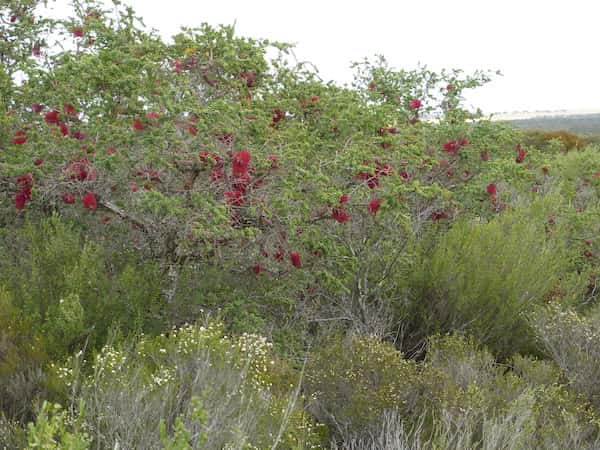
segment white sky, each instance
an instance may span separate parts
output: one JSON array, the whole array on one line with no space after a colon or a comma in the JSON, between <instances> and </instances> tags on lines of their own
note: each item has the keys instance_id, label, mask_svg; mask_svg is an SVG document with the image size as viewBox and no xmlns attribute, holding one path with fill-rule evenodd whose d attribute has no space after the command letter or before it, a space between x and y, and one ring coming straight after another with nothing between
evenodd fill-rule
<instances>
[{"instance_id":1,"label":"white sky","mask_svg":"<svg viewBox=\"0 0 600 450\"><path fill-rule=\"evenodd\" d=\"M412 69L420 62L432 69L459 68L468 71L479 69L501 70L504 75L467 97L469 105L480 107L487 113L506 111L541 110L600 110L600 0L371 0L367 1L311 0L122 0L132 6L149 27L156 28L166 39L177 32L180 26L197 26L204 22L214 25L235 23L238 35L297 43L296 54L299 60L308 60L316 64L322 78L342 83L351 81L350 62L382 53L393 67ZM68 0L57 0L58 9L67 4Z\"/></svg>"}]
</instances>

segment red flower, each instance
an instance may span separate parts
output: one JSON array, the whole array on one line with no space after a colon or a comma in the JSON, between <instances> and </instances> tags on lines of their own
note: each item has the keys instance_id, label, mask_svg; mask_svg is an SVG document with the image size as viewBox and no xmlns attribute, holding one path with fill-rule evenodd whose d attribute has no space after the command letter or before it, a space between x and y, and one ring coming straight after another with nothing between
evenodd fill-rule
<instances>
[{"instance_id":1,"label":"red flower","mask_svg":"<svg viewBox=\"0 0 600 450\"><path fill-rule=\"evenodd\" d=\"M150 119L158 119L159 117L159 113L157 112L147 112L146 115L147 118Z\"/></svg>"},{"instance_id":2,"label":"red flower","mask_svg":"<svg viewBox=\"0 0 600 450\"><path fill-rule=\"evenodd\" d=\"M108 147L107 152L109 154L114 154L118 151L117 150L115 147L111 146L112 147Z\"/></svg>"},{"instance_id":3,"label":"red flower","mask_svg":"<svg viewBox=\"0 0 600 450\"><path fill-rule=\"evenodd\" d=\"M256 73L251 71L252 72L240 72L240 78L242 78L246 80L246 86L250 88L254 86L255 76L256 78Z\"/></svg>"},{"instance_id":4,"label":"red flower","mask_svg":"<svg viewBox=\"0 0 600 450\"><path fill-rule=\"evenodd\" d=\"M62 198L63 202L66 204L74 204L75 202L75 198L73 194L69 193L63 193Z\"/></svg>"},{"instance_id":5,"label":"red flower","mask_svg":"<svg viewBox=\"0 0 600 450\"><path fill-rule=\"evenodd\" d=\"M71 104L64 104L63 106L63 110L65 114L70 115L75 115L75 109L73 105Z\"/></svg>"},{"instance_id":6,"label":"red flower","mask_svg":"<svg viewBox=\"0 0 600 450\"><path fill-rule=\"evenodd\" d=\"M85 209L96 210L97 208L97 202L96 198L94 194L90 192L88 192L83 195L82 200Z\"/></svg>"},{"instance_id":7,"label":"red flower","mask_svg":"<svg viewBox=\"0 0 600 450\"><path fill-rule=\"evenodd\" d=\"M443 147L446 152L454 154L458 154L460 147L457 141L453 140L446 143L445 143Z\"/></svg>"},{"instance_id":8,"label":"red flower","mask_svg":"<svg viewBox=\"0 0 600 450\"><path fill-rule=\"evenodd\" d=\"M173 62L173 68L174 72L179 73L181 72L183 65L182 61L180 60L176 60L174 61Z\"/></svg>"},{"instance_id":9,"label":"red flower","mask_svg":"<svg viewBox=\"0 0 600 450\"><path fill-rule=\"evenodd\" d=\"M91 164L87 158L84 157L78 160L73 160L69 161L67 165L63 170L63 174L71 179L76 180L82 181L87 180L92 181L97 178L97 171L91 165Z\"/></svg>"},{"instance_id":10,"label":"red flower","mask_svg":"<svg viewBox=\"0 0 600 450\"><path fill-rule=\"evenodd\" d=\"M348 202L350 197L348 197L350 196L346 193L341 196L340 197L339 202L340 204L344 204Z\"/></svg>"},{"instance_id":11,"label":"red flower","mask_svg":"<svg viewBox=\"0 0 600 450\"><path fill-rule=\"evenodd\" d=\"M465 138L461 138L459 141L459 145L462 147L463 146L465 146L469 144L469 141Z\"/></svg>"},{"instance_id":12,"label":"red flower","mask_svg":"<svg viewBox=\"0 0 600 450\"><path fill-rule=\"evenodd\" d=\"M82 38L84 36L84 32L82 28L78 27L76 27L72 29L71 32L73 35L74 36L78 38Z\"/></svg>"},{"instance_id":13,"label":"red flower","mask_svg":"<svg viewBox=\"0 0 600 450\"><path fill-rule=\"evenodd\" d=\"M277 108L273 110L272 121L272 126L274 126L283 119L285 118L285 113L280 110L282 109L279 108Z\"/></svg>"},{"instance_id":14,"label":"red flower","mask_svg":"<svg viewBox=\"0 0 600 450\"><path fill-rule=\"evenodd\" d=\"M351 218L350 217L349 213L342 208L336 207L334 207L332 211L332 218L338 222L339 223L343 223L349 220Z\"/></svg>"},{"instance_id":15,"label":"red flower","mask_svg":"<svg viewBox=\"0 0 600 450\"><path fill-rule=\"evenodd\" d=\"M26 143L28 139L27 134L23 131L17 131L14 135L13 140L13 144L18 145L22 145Z\"/></svg>"},{"instance_id":16,"label":"red flower","mask_svg":"<svg viewBox=\"0 0 600 450\"><path fill-rule=\"evenodd\" d=\"M225 133L221 135L215 135L215 138L220 142L225 145L231 146L233 142L234 136L232 133Z\"/></svg>"},{"instance_id":17,"label":"red flower","mask_svg":"<svg viewBox=\"0 0 600 450\"><path fill-rule=\"evenodd\" d=\"M487 193L491 196L495 196L497 193L497 188L495 184L489 184L486 188Z\"/></svg>"},{"instance_id":18,"label":"red flower","mask_svg":"<svg viewBox=\"0 0 600 450\"><path fill-rule=\"evenodd\" d=\"M489 161L490 157L489 151L485 150L480 153L480 157L482 161Z\"/></svg>"},{"instance_id":19,"label":"red flower","mask_svg":"<svg viewBox=\"0 0 600 450\"><path fill-rule=\"evenodd\" d=\"M233 172L233 177L241 177L246 175L251 158L251 154L246 150L242 150L235 154L232 158Z\"/></svg>"},{"instance_id":20,"label":"red flower","mask_svg":"<svg viewBox=\"0 0 600 450\"><path fill-rule=\"evenodd\" d=\"M196 127L192 125L189 125L187 129L189 133L195 136L198 134L198 131Z\"/></svg>"},{"instance_id":21,"label":"red flower","mask_svg":"<svg viewBox=\"0 0 600 450\"><path fill-rule=\"evenodd\" d=\"M67 136L69 133L69 128L65 123L61 123L60 126L60 130L63 136Z\"/></svg>"},{"instance_id":22,"label":"red flower","mask_svg":"<svg viewBox=\"0 0 600 450\"><path fill-rule=\"evenodd\" d=\"M302 265L301 260L301 256L299 252L297 251L293 251L291 252L290 253L290 260L293 266L297 268L300 268Z\"/></svg>"},{"instance_id":23,"label":"red flower","mask_svg":"<svg viewBox=\"0 0 600 450\"><path fill-rule=\"evenodd\" d=\"M38 158L34 161L34 165L37 166L39 166L43 164L44 160L40 158Z\"/></svg>"},{"instance_id":24,"label":"red flower","mask_svg":"<svg viewBox=\"0 0 600 450\"><path fill-rule=\"evenodd\" d=\"M320 98L317 96L312 96L311 99L312 102L316 102L320 101Z\"/></svg>"},{"instance_id":25,"label":"red flower","mask_svg":"<svg viewBox=\"0 0 600 450\"><path fill-rule=\"evenodd\" d=\"M60 114L58 110L53 110L45 113L45 122L49 124L58 124L59 122L59 114Z\"/></svg>"},{"instance_id":26,"label":"red flower","mask_svg":"<svg viewBox=\"0 0 600 450\"><path fill-rule=\"evenodd\" d=\"M368 207L368 209L370 213L374 216L376 215L381 205L381 199L373 199L369 202Z\"/></svg>"},{"instance_id":27,"label":"red flower","mask_svg":"<svg viewBox=\"0 0 600 450\"><path fill-rule=\"evenodd\" d=\"M42 111L43 107L40 103L33 103L32 106L32 111L35 113L40 113Z\"/></svg>"},{"instance_id":28,"label":"red flower","mask_svg":"<svg viewBox=\"0 0 600 450\"><path fill-rule=\"evenodd\" d=\"M410 99L409 105L410 109L414 110L418 110L422 105L422 101L419 99L412 99L411 101Z\"/></svg>"},{"instance_id":29,"label":"red flower","mask_svg":"<svg viewBox=\"0 0 600 450\"><path fill-rule=\"evenodd\" d=\"M446 87L446 91L450 92L453 91L454 87L453 84L448 84Z\"/></svg>"},{"instance_id":30,"label":"red flower","mask_svg":"<svg viewBox=\"0 0 600 450\"><path fill-rule=\"evenodd\" d=\"M588 259L593 257L594 256L593 252L592 252L589 250L585 250L583 253L586 258L588 258Z\"/></svg>"},{"instance_id":31,"label":"red flower","mask_svg":"<svg viewBox=\"0 0 600 450\"><path fill-rule=\"evenodd\" d=\"M227 199L227 203L234 206L240 206L243 204L244 200L244 194L242 191L238 190L229 190L231 191L226 191L225 190L224 195Z\"/></svg>"},{"instance_id":32,"label":"red flower","mask_svg":"<svg viewBox=\"0 0 600 450\"><path fill-rule=\"evenodd\" d=\"M259 274L265 271L265 270L260 263L256 263L252 268L253 272L258 275Z\"/></svg>"},{"instance_id":33,"label":"red flower","mask_svg":"<svg viewBox=\"0 0 600 450\"><path fill-rule=\"evenodd\" d=\"M134 182L130 182L129 185L130 190L133 192L137 192L139 189L138 184Z\"/></svg>"},{"instance_id":34,"label":"red flower","mask_svg":"<svg viewBox=\"0 0 600 450\"><path fill-rule=\"evenodd\" d=\"M434 221L438 221L442 219L446 219L449 217L447 213L446 212L441 210L439 210L432 212L431 217L431 219Z\"/></svg>"},{"instance_id":35,"label":"red flower","mask_svg":"<svg viewBox=\"0 0 600 450\"><path fill-rule=\"evenodd\" d=\"M146 129L146 127L141 121L136 119L137 120L133 120L132 125L133 128L138 131L141 131Z\"/></svg>"},{"instance_id":36,"label":"red flower","mask_svg":"<svg viewBox=\"0 0 600 450\"><path fill-rule=\"evenodd\" d=\"M366 182L367 186L371 189L373 189L379 186L379 179L378 177L367 172L360 172L357 176L357 178Z\"/></svg>"},{"instance_id":37,"label":"red flower","mask_svg":"<svg viewBox=\"0 0 600 450\"><path fill-rule=\"evenodd\" d=\"M275 259L279 261L283 260L284 256L284 251L282 247L278 247L277 251L275 252L273 256L274 258Z\"/></svg>"},{"instance_id":38,"label":"red flower","mask_svg":"<svg viewBox=\"0 0 600 450\"><path fill-rule=\"evenodd\" d=\"M522 148L522 144L518 143L516 146L517 155L515 159L516 163L522 163L526 155L526 151Z\"/></svg>"},{"instance_id":39,"label":"red flower","mask_svg":"<svg viewBox=\"0 0 600 450\"><path fill-rule=\"evenodd\" d=\"M25 194L22 192L18 192L15 196L15 205L16 209L20 210L24 209L27 200Z\"/></svg>"},{"instance_id":40,"label":"red flower","mask_svg":"<svg viewBox=\"0 0 600 450\"><path fill-rule=\"evenodd\" d=\"M405 181L409 181L411 177L411 176L407 171L403 170L400 172L399 173L400 177Z\"/></svg>"}]
</instances>

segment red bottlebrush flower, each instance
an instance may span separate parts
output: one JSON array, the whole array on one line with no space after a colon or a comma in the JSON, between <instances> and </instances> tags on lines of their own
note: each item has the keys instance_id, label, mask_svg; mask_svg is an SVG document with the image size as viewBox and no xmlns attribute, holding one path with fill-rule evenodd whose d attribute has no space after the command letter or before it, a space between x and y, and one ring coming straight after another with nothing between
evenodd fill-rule
<instances>
[{"instance_id":1,"label":"red bottlebrush flower","mask_svg":"<svg viewBox=\"0 0 600 450\"><path fill-rule=\"evenodd\" d=\"M396 127L390 127L388 128L387 129L388 133L393 134L397 134L398 131Z\"/></svg>"},{"instance_id":2,"label":"red bottlebrush flower","mask_svg":"<svg viewBox=\"0 0 600 450\"><path fill-rule=\"evenodd\" d=\"M226 191L225 190L224 195L227 199L227 203L234 206L240 206L243 204L244 200L244 195L243 191L237 190L229 190L231 191Z\"/></svg>"},{"instance_id":3,"label":"red bottlebrush flower","mask_svg":"<svg viewBox=\"0 0 600 450\"><path fill-rule=\"evenodd\" d=\"M274 259L279 260L277 261L282 261L284 257L284 251L282 247L278 247L277 251L273 254Z\"/></svg>"},{"instance_id":4,"label":"red bottlebrush flower","mask_svg":"<svg viewBox=\"0 0 600 450\"><path fill-rule=\"evenodd\" d=\"M107 154L111 154L111 155L116 153L117 151L118 150L114 147L112 146L107 148Z\"/></svg>"},{"instance_id":5,"label":"red bottlebrush flower","mask_svg":"<svg viewBox=\"0 0 600 450\"><path fill-rule=\"evenodd\" d=\"M346 193L342 195L341 195L339 199L339 203L342 204L344 204L348 202L350 198L348 194Z\"/></svg>"},{"instance_id":6,"label":"red bottlebrush flower","mask_svg":"<svg viewBox=\"0 0 600 450\"><path fill-rule=\"evenodd\" d=\"M277 108L273 110L272 121L272 126L274 126L283 119L285 118L285 113L280 110L282 109L279 108Z\"/></svg>"},{"instance_id":7,"label":"red bottlebrush flower","mask_svg":"<svg viewBox=\"0 0 600 450\"><path fill-rule=\"evenodd\" d=\"M252 268L252 271L257 275L265 271L265 270L260 263L256 263Z\"/></svg>"},{"instance_id":8,"label":"red bottlebrush flower","mask_svg":"<svg viewBox=\"0 0 600 450\"><path fill-rule=\"evenodd\" d=\"M434 221L438 221L444 219L448 219L449 216L448 215L445 211L439 210L432 212L431 217L432 220Z\"/></svg>"},{"instance_id":9,"label":"red bottlebrush flower","mask_svg":"<svg viewBox=\"0 0 600 450\"><path fill-rule=\"evenodd\" d=\"M379 179L378 177L367 172L360 172L357 176L357 178L366 182L367 186L371 189L373 189L379 186Z\"/></svg>"},{"instance_id":10,"label":"red bottlebrush flower","mask_svg":"<svg viewBox=\"0 0 600 450\"><path fill-rule=\"evenodd\" d=\"M403 171L399 172L399 176L405 181L409 181L411 179L411 175L406 171L402 170Z\"/></svg>"},{"instance_id":11,"label":"red bottlebrush flower","mask_svg":"<svg viewBox=\"0 0 600 450\"><path fill-rule=\"evenodd\" d=\"M215 182L224 177L224 172L222 168L218 167L214 169L213 169L210 174L210 180L211 182Z\"/></svg>"},{"instance_id":12,"label":"red bottlebrush flower","mask_svg":"<svg viewBox=\"0 0 600 450\"><path fill-rule=\"evenodd\" d=\"M544 175L548 175L550 171L548 167L542 167L542 171Z\"/></svg>"},{"instance_id":13,"label":"red bottlebrush flower","mask_svg":"<svg viewBox=\"0 0 600 450\"><path fill-rule=\"evenodd\" d=\"M139 189L138 184L134 182L130 182L129 185L130 190L133 192L137 192Z\"/></svg>"},{"instance_id":14,"label":"red bottlebrush flower","mask_svg":"<svg viewBox=\"0 0 600 450\"><path fill-rule=\"evenodd\" d=\"M74 204L75 202L75 198L73 194L69 193L63 193L62 195L62 199L65 204Z\"/></svg>"},{"instance_id":15,"label":"red bottlebrush flower","mask_svg":"<svg viewBox=\"0 0 600 450\"><path fill-rule=\"evenodd\" d=\"M454 88L453 84L448 84L446 87L446 91L449 92L453 91L454 89Z\"/></svg>"},{"instance_id":16,"label":"red bottlebrush flower","mask_svg":"<svg viewBox=\"0 0 600 450\"><path fill-rule=\"evenodd\" d=\"M487 185L486 189L487 193L491 196L495 196L497 193L497 189L496 185L492 183L492 184Z\"/></svg>"},{"instance_id":17,"label":"red bottlebrush flower","mask_svg":"<svg viewBox=\"0 0 600 450\"><path fill-rule=\"evenodd\" d=\"M240 72L240 78L245 79L246 85L249 88L254 87L255 82L254 84L256 73L251 71L252 72Z\"/></svg>"},{"instance_id":18,"label":"red bottlebrush flower","mask_svg":"<svg viewBox=\"0 0 600 450\"><path fill-rule=\"evenodd\" d=\"M85 209L96 210L97 208L97 202L96 198L94 194L90 192L87 192L83 195L82 200Z\"/></svg>"},{"instance_id":19,"label":"red bottlebrush flower","mask_svg":"<svg viewBox=\"0 0 600 450\"><path fill-rule=\"evenodd\" d=\"M71 29L71 33L72 33L74 37L81 38L84 36L84 32L82 28L78 27L76 27Z\"/></svg>"},{"instance_id":20,"label":"red bottlebrush flower","mask_svg":"<svg viewBox=\"0 0 600 450\"><path fill-rule=\"evenodd\" d=\"M525 150L519 150L515 159L516 164L517 163L521 163L523 162L526 155L526 154Z\"/></svg>"},{"instance_id":21,"label":"red bottlebrush flower","mask_svg":"<svg viewBox=\"0 0 600 450\"><path fill-rule=\"evenodd\" d=\"M225 133L221 135L215 135L215 138L224 145L231 146L233 142L234 136L232 133Z\"/></svg>"},{"instance_id":22,"label":"red bottlebrush flower","mask_svg":"<svg viewBox=\"0 0 600 450\"><path fill-rule=\"evenodd\" d=\"M18 17L17 15L11 15L10 20L11 23L15 23L17 21Z\"/></svg>"},{"instance_id":23,"label":"red bottlebrush flower","mask_svg":"<svg viewBox=\"0 0 600 450\"><path fill-rule=\"evenodd\" d=\"M63 108L64 113L71 116L76 114L74 106L71 104L65 104L64 103Z\"/></svg>"},{"instance_id":24,"label":"red bottlebrush flower","mask_svg":"<svg viewBox=\"0 0 600 450\"><path fill-rule=\"evenodd\" d=\"M370 213L374 216L376 215L381 205L382 200L380 199L373 199L369 202L368 207L368 209Z\"/></svg>"},{"instance_id":25,"label":"red bottlebrush flower","mask_svg":"<svg viewBox=\"0 0 600 450\"><path fill-rule=\"evenodd\" d=\"M22 145L26 143L28 139L27 134L23 131L17 131L14 135L13 140L13 144L18 145Z\"/></svg>"},{"instance_id":26,"label":"red bottlebrush flower","mask_svg":"<svg viewBox=\"0 0 600 450\"><path fill-rule=\"evenodd\" d=\"M350 217L349 213L342 208L336 207L334 207L332 211L332 218L339 223L343 223L349 220L351 218Z\"/></svg>"},{"instance_id":27,"label":"red bottlebrush flower","mask_svg":"<svg viewBox=\"0 0 600 450\"><path fill-rule=\"evenodd\" d=\"M196 136L198 134L198 130L195 126L191 125L187 127L187 129L190 134L194 136Z\"/></svg>"},{"instance_id":28,"label":"red bottlebrush flower","mask_svg":"<svg viewBox=\"0 0 600 450\"><path fill-rule=\"evenodd\" d=\"M61 123L60 126L60 130L63 136L68 136L69 134L69 127L65 123Z\"/></svg>"},{"instance_id":29,"label":"red bottlebrush flower","mask_svg":"<svg viewBox=\"0 0 600 450\"><path fill-rule=\"evenodd\" d=\"M43 164L44 160L40 158L38 158L34 161L34 165L37 166L39 166Z\"/></svg>"},{"instance_id":30,"label":"red bottlebrush flower","mask_svg":"<svg viewBox=\"0 0 600 450\"><path fill-rule=\"evenodd\" d=\"M146 116L148 119L153 119L155 120L159 118L159 113L157 112L148 112L147 111Z\"/></svg>"},{"instance_id":31,"label":"red bottlebrush flower","mask_svg":"<svg viewBox=\"0 0 600 450\"><path fill-rule=\"evenodd\" d=\"M413 110L418 110L422 105L422 101L419 99L411 99L409 103L409 108Z\"/></svg>"},{"instance_id":32,"label":"red bottlebrush flower","mask_svg":"<svg viewBox=\"0 0 600 450\"><path fill-rule=\"evenodd\" d=\"M469 145L469 141L465 138L461 138L459 141L459 145L462 147L468 145Z\"/></svg>"},{"instance_id":33,"label":"red bottlebrush flower","mask_svg":"<svg viewBox=\"0 0 600 450\"><path fill-rule=\"evenodd\" d=\"M251 158L251 154L246 150L242 150L235 154L232 158L233 174L234 177L241 177L246 175Z\"/></svg>"},{"instance_id":34,"label":"red bottlebrush flower","mask_svg":"<svg viewBox=\"0 0 600 450\"><path fill-rule=\"evenodd\" d=\"M300 253L297 251L294 251L290 252L290 260L292 264L294 267L299 268L302 266L301 257Z\"/></svg>"},{"instance_id":35,"label":"red bottlebrush flower","mask_svg":"<svg viewBox=\"0 0 600 450\"><path fill-rule=\"evenodd\" d=\"M31 173L27 173L22 175L21 175L16 178L16 183L20 185L25 185L23 186L31 185L33 181L33 174Z\"/></svg>"},{"instance_id":36,"label":"red bottlebrush flower","mask_svg":"<svg viewBox=\"0 0 600 450\"><path fill-rule=\"evenodd\" d=\"M311 99L312 102L316 102L320 101L320 98L317 96L312 96Z\"/></svg>"},{"instance_id":37,"label":"red bottlebrush flower","mask_svg":"<svg viewBox=\"0 0 600 450\"><path fill-rule=\"evenodd\" d=\"M453 140L446 143L445 143L443 147L446 152L457 155L460 148L460 147L457 141Z\"/></svg>"},{"instance_id":38,"label":"red bottlebrush flower","mask_svg":"<svg viewBox=\"0 0 600 450\"><path fill-rule=\"evenodd\" d=\"M173 61L173 71L177 73L180 73L183 67L183 62L180 60L177 60Z\"/></svg>"},{"instance_id":39,"label":"red bottlebrush flower","mask_svg":"<svg viewBox=\"0 0 600 450\"><path fill-rule=\"evenodd\" d=\"M67 165L63 170L63 174L71 179L76 180L82 181L87 180L92 181L97 178L97 171L91 165L91 164L87 158L84 157L78 160L73 160L69 161Z\"/></svg>"},{"instance_id":40,"label":"red bottlebrush flower","mask_svg":"<svg viewBox=\"0 0 600 450\"><path fill-rule=\"evenodd\" d=\"M41 48L39 44L37 42L32 48L32 55L35 57L40 57L41 55Z\"/></svg>"},{"instance_id":41,"label":"red bottlebrush flower","mask_svg":"<svg viewBox=\"0 0 600 450\"><path fill-rule=\"evenodd\" d=\"M45 118L45 122L49 124L55 124L55 125L59 124L59 114L60 114L58 110L54 110L46 112L44 118Z\"/></svg>"},{"instance_id":42,"label":"red bottlebrush flower","mask_svg":"<svg viewBox=\"0 0 600 450\"><path fill-rule=\"evenodd\" d=\"M27 200L25 194L22 192L18 192L15 196L15 208L19 210L25 209L24 208Z\"/></svg>"},{"instance_id":43,"label":"red bottlebrush flower","mask_svg":"<svg viewBox=\"0 0 600 450\"><path fill-rule=\"evenodd\" d=\"M138 131L142 131L146 129L146 127L141 121L136 119L137 120L133 120L132 125L133 128Z\"/></svg>"},{"instance_id":44,"label":"red bottlebrush flower","mask_svg":"<svg viewBox=\"0 0 600 450\"><path fill-rule=\"evenodd\" d=\"M35 113L39 113L42 111L43 107L44 106L39 103L33 103L32 106L32 111Z\"/></svg>"},{"instance_id":45,"label":"red bottlebrush flower","mask_svg":"<svg viewBox=\"0 0 600 450\"><path fill-rule=\"evenodd\" d=\"M76 131L71 131L71 133L70 134L72 138L79 140L85 140L87 137L87 135L78 130L74 130Z\"/></svg>"},{"instance_id":46,"label":"red bottlebrush flower","mask_svg":"<svg viewBox=\"0 0 600 450\"><path fill-rule=\"evenodd\" d=\"M480 153L480 157L482 161L489 161L490 157L489 151L485 150Z\"/></svg>"}]
</instances>

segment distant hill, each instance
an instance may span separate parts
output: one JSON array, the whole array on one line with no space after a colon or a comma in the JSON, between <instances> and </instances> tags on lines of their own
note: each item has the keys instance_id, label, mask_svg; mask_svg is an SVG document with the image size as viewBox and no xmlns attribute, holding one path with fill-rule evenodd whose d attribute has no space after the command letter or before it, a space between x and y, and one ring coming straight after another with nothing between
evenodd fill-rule
<instances>
[{"instance_id":1,"label":"distant hill","mask_svg":"<svg viewBox=\"0 0 600 450\"><path fill-rule=\"evenodd\" d=\"M528 116L525 114L505 115L498 115L495 120L507 122L511 123L520 128L527 129L554 130L565 130L583 136L600 135L600 111L593 113L583 113L579 114L575 113L540 113L540 116L533 113Z\"/></svg>"}]
</instances>

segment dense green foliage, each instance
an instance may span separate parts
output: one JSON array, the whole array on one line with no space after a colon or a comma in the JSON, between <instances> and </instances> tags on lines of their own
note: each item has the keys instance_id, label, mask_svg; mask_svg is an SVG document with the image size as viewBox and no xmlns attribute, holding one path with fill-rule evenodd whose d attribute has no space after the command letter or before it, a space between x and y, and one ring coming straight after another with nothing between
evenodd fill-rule
<instances>
[{"instance_id":1,"label":"dense green foliage","mask_svg":"<svg viewBox=\"0 0 600 450\"><path fill-rule=\"evenodd\" d=\"M355 63L352 88L323 82L311 65L292 63L289 44L238 37L232 27L185 29L168 43L145 29L130 8L76 0L72 17L57 21L40 16L42 1L16 0L0 5L0 265L0 448L331 449L598 448L600 437L599 343L600 147L569 133L525 133L463 109L462 92L492 80L486 72L395 70L382 58Z\"/></svg>"}]
</instances>

